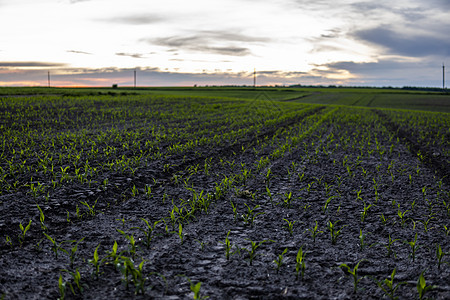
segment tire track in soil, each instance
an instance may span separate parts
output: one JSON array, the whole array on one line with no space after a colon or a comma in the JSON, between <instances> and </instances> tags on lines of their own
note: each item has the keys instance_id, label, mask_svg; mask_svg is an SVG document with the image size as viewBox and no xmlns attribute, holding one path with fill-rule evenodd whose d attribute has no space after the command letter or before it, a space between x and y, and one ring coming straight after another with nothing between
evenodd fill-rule
<instances>
[{"instance_id":1,"label":"tire track in soil","mask_svg":"<svg viewBox=\"0 0 450 300\"><path fill-rule=\"evenodd\" d=\"M450 184L450 164L446 161L445 157L433 155L433 150L425 146L418 144L413 140L412 136L414 136L413 130L397 124L389 118L386 114L379 110L371 110L379 116L384 126L394 133L397 138L415 155L417 156L419 153L425 157L421 162L428 167L436 172L442 179L442 180L448 184Z\"/></svg>"}]
</instances>

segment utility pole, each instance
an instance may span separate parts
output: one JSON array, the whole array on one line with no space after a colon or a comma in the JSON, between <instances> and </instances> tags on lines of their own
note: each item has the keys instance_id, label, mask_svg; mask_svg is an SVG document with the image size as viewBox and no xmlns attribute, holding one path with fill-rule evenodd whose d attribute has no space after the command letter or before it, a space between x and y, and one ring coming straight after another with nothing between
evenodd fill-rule
<instances>
[{"instance_id":1,"label":"utility pole","mask_svg":"<svg viewBox=\"0 0 450 300\"><path fill-rule=\"evenodd\" d=\"M135 67L134 74L134 88L136 88L136 69Z\"/></svg>"},{"instance_id":2,"label":"utility pole","mask_svg":"<svg viewBox=\"0 0 450 300\"><path fill-rule=\"evenodd\" d=\"M442 66L443 72L442 74L443 78L443 90L445 90L445 67L444 62Z\"/></svg>"},{"instance_id":3,"label":"utility pole","mask_svg":"<svg viewBox=\"0 0 450 300\"><path fill-rule=\"evenodd\" d=\"M254 77L253 83L254 89L256 86L256 70L254 67L254 75L253 73Z\"/></svg>"},{"instance_id":4,"label":"utility pole","mask_svg":"<svg viewBox=\"0 0 450 300\"><path fill-rule=\"evenodd\" d=\"M48 86L50 89L50 71L48 71Z\"/></svg>"}]
</instances>

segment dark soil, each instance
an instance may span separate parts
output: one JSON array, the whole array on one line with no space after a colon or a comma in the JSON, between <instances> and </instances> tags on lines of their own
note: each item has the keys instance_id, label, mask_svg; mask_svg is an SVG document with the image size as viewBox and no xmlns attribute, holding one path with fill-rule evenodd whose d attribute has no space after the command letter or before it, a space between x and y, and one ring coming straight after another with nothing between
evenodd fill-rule
<instances>
[{"instance_id":1,"label":"dark soil","mask_svg":"<svg viewBox=\"0 0 450 300\"><path fill-rule=\"evenodd\" d=\"M418 299L417 282L422 271L428 285L435 286L424 295L436 299L450 299L450 266L446 263L438 264L436 249L438 243L444 252L450 251L450 212L443 206L443 201L449 202L448 165L444 159L438 162L432 159L422 162L417 159L416 150L427 151L408 137L408 132L399 129L380 112L373 112L380 117L369 129L379 134L375 137L387 152L381 154L375 149L374 136L370 137L371 145L363 151L353 146L361 139L356 122L324 122L319 129L263 168L257 169L258 160L276 150L283 138L278 138L257 154L251 149L258 146L258 140L269 140L284 130L297 130L296 124L320 109L254 136L215 148L199 147L189 152L143 165L133 174L114 172L102 173L97 182L108 179L108 185L87 186L75 180L53 191L47 202L39 201L45 215L46 232L61 245L57 258L48 239L43 235L35 199L26 192L0 194L0 294L6 299L54 299L60 297L58 282L60 275L67 284L67 299L186 299L194 297L189 285L201 282L200 295L219 299L381 299L386 296L376 282L389 277L396 268L395 284L402 282L394 294L402 299ZM193 196L182 180L189 177L188 185L199 193L203 190L215 197L207 212L196 211L194 216L182 223L182 241L178 234L180 221L171 226L169 215L175 205L179 207ZM129 277L128 288L124 275L108 255L116 240L123 256L132 259L136 269L143 260L144 288L136 291L135 282ZM253 172L247 179L237 178L224 195L215 194L215 187L226 178L241 174L243 163ZM149 248L145 243L145 234L136 227L147 228L142 218L157 224ZM300 247L306 252L304 277L296 275L296 258ZM33 223L21 246L18 238L20 222L25 226L31 217ZM353 269L359 261L358 284L355 292L352 277L342 263ZM98 276L90 262L97 246L101 262ZM343 231L332 243L329 226L330 222ZM81 238L72 267L68 255L75 242ZM77 270L81 273L82 293L76 286L71 274ZM382 132L389 132L400 138L390 153L390 137ZM134 255L126 235L135 237L137 249ZM232 247L230 257L226 257L225 241L228 235ZM205 159L211 159L212 167L206 173L202 167ZM254 209L254 223L244 221L250 209ZM410 243L417 236L418 246L413 256ZM258 245L254 259L250 259L252 241ZM96 208L91 214L81 200ZM287 248L279 268L275 262ZM312 233L316 223L318 227L317 237L313 240ZM145 194L146 185L152 188L151 197ZM75 213L77 204L83 216L78 218ZM294 222L291 234L287 228L288 222ZM129 193L134 185L139 192L135 195ZM389 253L389 238L395 240ZM363 219L364 206L369 207L366 215ZM6 237L12 237L12 245L6 242ZM69 282L73 286L75 295L70 291ZM405 211L404 221L398 216ZM442 261L450 261L449 253ZM271 174L267 180L266 174L270 168ZM288 204L289 192L293 200ZM237 207L235 215L231 204ZM361 231L365 238L361 244ZM267 187L273 196L270 200ZM198 165L198 173L192 170ZM163 167L170 162L170 168Z\"/></svg>"}]
</instances>

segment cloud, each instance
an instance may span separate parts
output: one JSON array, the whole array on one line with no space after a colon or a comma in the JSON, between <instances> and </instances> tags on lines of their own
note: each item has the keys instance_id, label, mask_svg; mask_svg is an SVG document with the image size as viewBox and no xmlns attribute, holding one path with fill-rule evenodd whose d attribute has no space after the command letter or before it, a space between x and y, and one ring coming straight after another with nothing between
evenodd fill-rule
<instances>
[{"instance_id":1,"label":"cloud","mask_svg":"<svg viewBox=\"0 0 450 300\"><path fill-rule=\"evenodd\" d=\"M247 47L241 46L242 44L263 42L267 42L271 39L266 38L256 37L225 31L209 31L206 30L202 31L197 31L195 34L187 36L176 36L147 39L143 40L151 44L165 47L169 47L171 51L184 50L195 52L200 52L234 56L243 56L250 55L252 51Z\"/></svg>"},{"instance_id":2,"label":"cloud","mask_svg":"<svg viewBox=\"0 0 450 300\"><path fill-rule=\"evenodd\" d=\"M75 4L81 2L87 2L92 0L71 0L69 1L71 4Z\"/></svg>"},{"instance_id":3,"label":"cloud","mask_svg":"<svg viewBox=\"0 0 450 300\"><path fill-rule=\"evenodd\" d=\"M82 51L74 50L68 50L65 52L79 54L92 55L92 53Z\"/></svg>"},{"instance_id":4,"label":"cloud","mask_svg":"<svg viewBox=\"0 0 450 300\"><path fill-rule=\"evenodd\" d=\"M424 86L431 87L441 85L442 76L442 67L439 62L432 58L428 58L417 61L413 61L394 59L384 59L374 62L364 62L358 63L350 61L342 61L316 66L322 68L322 74L341 72L348 72L353 78L348 82L356 85L391 86Z\"/></svg>"},{"instance_id":5,"label":"cloud","mask_svg":"<svg viewBox=\"0 0 450 300\"><path fill-rule=\"evenodd\" d=\"M433 55L442 55L446 56L450 55L450 40L446 38L431 34L411 34L404 32L400 32L392 30L386 26L381 26L375 28L353 32L353 37L359 40L375 45L380 46L388 50L388 54L397 54L412 57L423 57Z\"/></svg>"},{"instance_id":6,"label":"cloud","mask_svg":"<svg viewBox=\"0 0 450 300\"><path fill-rule=\"evenodd\" d=\"M114 17L106 19L103 19L103 21L115 23L119 23L131 25L144 25L157 23L168 19L166 18L156 14L137 14L135 15L130 15L126 16Z\"/></svg>"},{"instance_id":7,"label":"cloud","mask_svg":"<svg viewBox=\"0 0 450 300\"><path fill-rule=\"evenodd\" d=\"M115 53L115 55L119 56L123 56L135 58L145 58L143 54L137 53Z\"/></svg>"},{"instance_id":8,"label":"cloud","mask_svg":"<svg viewBox=\"0 0 450 300\"><path fill-rule=\"evenodd\" d=\"M67 65L64 63L44 62L34 62L30 61L28 62L0 62L0 67L13 67L11 68L18 67L63 67Z\"/></svg>"}]
</instances>

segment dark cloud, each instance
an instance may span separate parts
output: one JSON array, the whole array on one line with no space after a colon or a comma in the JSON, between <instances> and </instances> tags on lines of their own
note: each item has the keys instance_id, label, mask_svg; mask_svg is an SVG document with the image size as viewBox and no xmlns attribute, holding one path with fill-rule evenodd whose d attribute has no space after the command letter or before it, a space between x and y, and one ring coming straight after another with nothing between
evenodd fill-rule
<instances>
[{"instance_id":1,"label":"dark cloud","mask_svg":"<svg viewBox=\"0 0 450 300\"><path fill-rule=\"evenodd\" d=\"M0 62L0 67L63 67L67 65L63 63L45 62Z\"/></svg>"},{"instance_id":2,"label":"dark cloud","mask_svg":"<svg viewBox=\"0 0 450 300\"><path fill-rule=\"evenodd\" d=\"M105 21L115 23L120 23L132 25L144 25L157 23L168 19L159 15L153 14L138 14L136 15L132 15L116 17L106 19L102 20Z\"/></svg>"},{"instance_id":3,"label":"dark cloud","mask_svg":"<svg viewBox=\"0 0 450 300\"><path fill-rule=\"evenodd\" d=\"M410 35L404 32L400 32L389 29L386 25L380 27L364 30L356 31L353 35L356 39L371 43L372 44L380 46L388 50L389 54L397 54L412 57L423 57L433 55L441 55L446 56L450 55L450 40L447 38L443 38L430 34L427 35L423 34Z\"/></svg>"},{"instance_id":4,"label":"dark cloud","mask_svg":"<svg viewBox=\"0 0 450 300\"><path fill-rule=\"evenodd\" d=\"M143 54L135 53L115 53L115 55L119 56L123 56L135 58L144 58L144 55Z\"/></svg>"},{"instance_id":5,"label":"dark cloud","mask_svg":"<svg viewBox=\"0 0 450 300\"><path fill-rule=\"evenodd\" d=\"M184 50L217 54L235 56L243 56L250 55L251 53L250 49L241 45L245 43L267 42L271 39L265 38L248 36L242 34L225 31L199 31L194 34L187 36L175 36L150 39L143 40L154 45L162 46L171 48L170 51Z\"/></svg>"},{"instance_id":6,"label":"dark cloud","mask_svg":"<svg viewBox=\"0 0 450 300\"><path fill-rule=\"evenodd\" d=\"M431 87L441 85L442 76L442 68L441 63L431 58L427 59L423 59L418 62L389 59L380 60L376 62L359 63L350 61L344 61L325 64L319 66L327 68L320 72L325 76L328 74L335 74L343 71L347 71L355 77L349 81L354 85L390 86L424 86Z\"/></svg>"},{"instance_id":7,"label":"dark cloud","mask_svg":"<svg viewBox=\"0 0 450 300\"><path fill-rule=\"evenodd\" d=\"M67 50L66 52L70 53L79 54L91 55L92 53L87 52L83 51L73 50Z\"/></svg>"}]
</instances>

